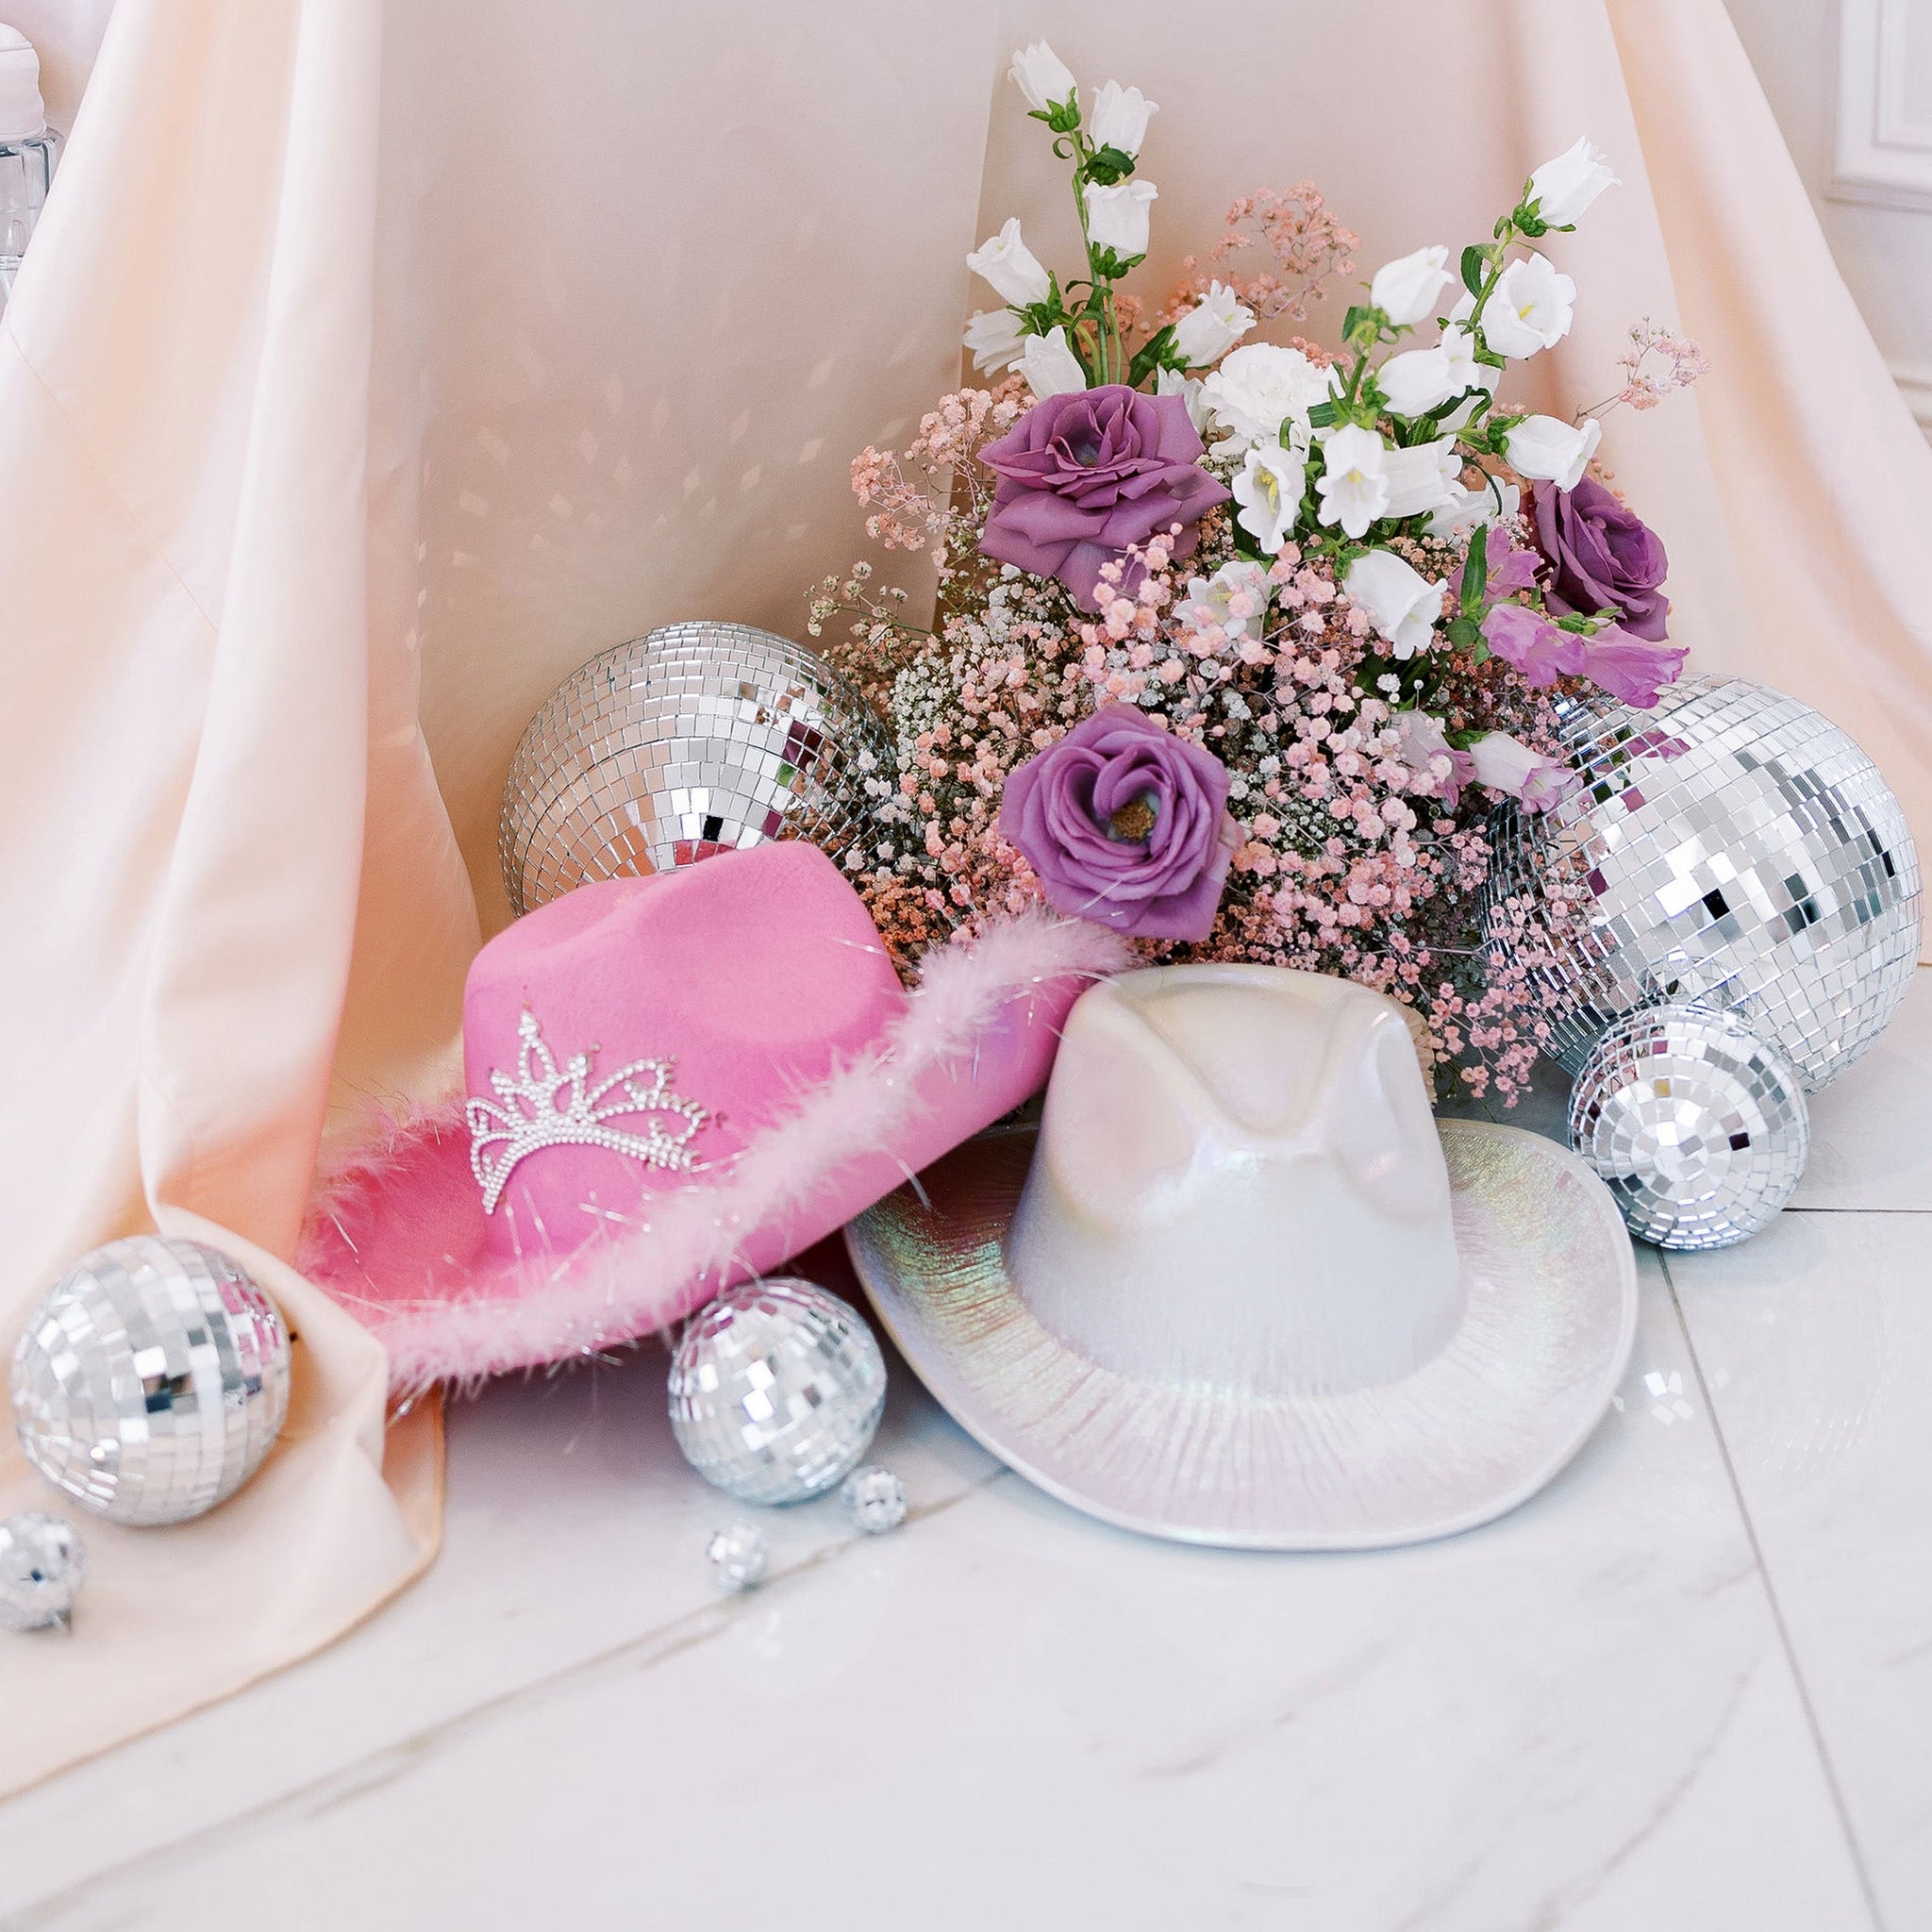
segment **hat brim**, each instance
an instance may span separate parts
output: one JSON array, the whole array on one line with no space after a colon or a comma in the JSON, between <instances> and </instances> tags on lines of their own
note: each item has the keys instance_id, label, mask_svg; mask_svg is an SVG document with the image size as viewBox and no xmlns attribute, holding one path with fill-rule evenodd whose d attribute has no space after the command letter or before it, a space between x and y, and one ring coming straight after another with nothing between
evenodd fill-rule
<instances>
[{"instance_id":1,"label":"hat brim","mask_svg":"<svg viewBox=\"0 0 1932 1932\"><path fill-rule=\"evenodd\" d=\"M1548 1483L1576 1453L1599 1422L1626 1367L1638 1316L1635 1262L1626 1230L1603 1183L1571 1152L1526 1131L1482 1123L1441 1122L1465 1295L1462 1322L1439 1356L1402 1381L1327 1396L1268 1396L1125 1374L1099 1366L1045 1330L1030 1312L1008 1269L1005 1245L1034 1149L1035 1129L996 1132L968 1142L847 1227L853 1264L896 1345L943 1407L990 1452L1048 1493L1094 1517L1141 1533L1200 1544L1285 1551L1386 1547L1446 1537L1507 1514Z\"/></svg>"},{"instance_id":2,"label":"hat brim","mask_svg":"<svg viewBox=\"0 0 1932 1932\"><path fill-rule=\"evenodd\" d=\"M940 948L875 1047L793 1097L732 1162L643 1195L622 1215L599 1204L591 1237L556 1248L535 1239L512 1255L489 1248L459 1098L357 1149L324 1179L308 1214L296 1265L385 1342L397 1394L602 1353L680 1320L731 1283L769 1272L826 1236L918 1170L1024 1102L1044 1083L1068 1009L1091 979L1119 969L1124 953L1115 937L1087 924L1029 913L992 924L973 945Z\"/></svg>"}]
</instances>

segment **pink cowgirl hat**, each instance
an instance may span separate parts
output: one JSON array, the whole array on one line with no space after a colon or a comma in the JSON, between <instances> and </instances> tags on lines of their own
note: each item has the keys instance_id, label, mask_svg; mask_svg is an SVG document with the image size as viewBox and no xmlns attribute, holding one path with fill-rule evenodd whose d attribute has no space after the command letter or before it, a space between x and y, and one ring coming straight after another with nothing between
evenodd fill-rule
<instances>
[{"instance_id":1,"label":"pink cowgirl hat","mask_svg":"<svg viewBox=\"0 0 1932 1932\"><path fill-rule=\"evenodd\" d=\"M861 900L824 852L801 841L726 852L679 872L588 884L520 920L482 948L467 979L464 1008L465 1095L393 1132L326 1177L307 1222L297 1265L385 1341L398 1390L467 1380L600 1351L679 1320L730 1283L767 1272L817 1241L1040 1089L1051 1065L1061 1022L1087 980L1119 965L1119 941L1093 925L1027 915L933 957L917 990L904 991Z\"/></svg>"}]
</instances>

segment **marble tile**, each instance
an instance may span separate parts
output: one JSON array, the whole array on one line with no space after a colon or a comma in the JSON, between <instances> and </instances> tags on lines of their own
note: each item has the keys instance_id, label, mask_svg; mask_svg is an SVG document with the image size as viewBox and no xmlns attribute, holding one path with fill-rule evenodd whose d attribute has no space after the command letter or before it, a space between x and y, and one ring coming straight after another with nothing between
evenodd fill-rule
<instances>
[{"instance_id":1,"label":"marble tile","mask_svg":"<svg viewBox=\"0 0 1932 1932\"><path fill-rule=\"evenodd\" d=\"M1872 1923L1669 1295L1648 1261L1639 1348L1616 1411L1553 1488L1502 1524L1425 1548L1355 1557L1248 1557L1152 1543L1088 1522L990 1467L902 1375L885 1453L925 1512L894 1538L852 1541L828 1522L776 1517L775 1581L749 1599L705 1601L695 1546L718 1508L668 1466L646 1403L614 1376L503 1393L456 1419L451 1553L420 1591L329 1657L0 1812L27 1860L9 1926L205 1928L215 1900L275 1900L277 1932L375 1922L490 1928L570 1923L823 1926L1265 1926L1324 1932L1514 1932L1518 1929L1844 1932ZM147 1785L178 1780L148 1855L101 1825Z\"/></svg>"},{"instance_id":2,"label":"marble tile","mask_svg":"<svg viewBox=\"0 0 1932 1932\"><path fill-rule=\"evenodd\" d=\"M658 1631L679 1633L716 1607L702 1547L710 1530L741 1510L693 1476L675 1447L664 1407L664 1352L653 1345L620 1364L491 1386L478 1401L451 1406L444 1551L425 1579L334 1648L255 1688L0 1806L0 1929L22 1902L63 1890L113 1857L130 1857L213 1827L488 1703ZM926 1509L941 1508L999 1467L960 1432L921 1426L927 1403L912 1375L896 1363L879 1444ZM770 1535L774 1567L815 1564L853 1541L834 1498L791 1510L756 1512ZM114 1819L111 1850L100 1827L104 1815Z\"/></svg>"},{"instance_id":3,"label":"marble tile","mask_svg":"<svg viewBox=\"0 0 1932 1932\"><path fill-rule=\"evenodd\" d=\"M1812 1141L1807 1168L1790 1205L1802 1209L1932 1210L1932 968L1920 968L1892 1024L1860 1060L1811 1102Z\"/></svg>"},{"instance_id":4,"label":"marble tile","mask_svg":"<svg viewBox=\"0 0 1932 1932\"><path fill-rule=\"evenodd\" d=\"M1710 1255L1672 1257L1669 1266L1797 1665L1884 1917L1893 1932L1925 1924L1932 1908L1932 1302L1925 1257L1932 1246L1932 1214L1790 1213L1749 1245Z\"/></svg>"}]
</instances>

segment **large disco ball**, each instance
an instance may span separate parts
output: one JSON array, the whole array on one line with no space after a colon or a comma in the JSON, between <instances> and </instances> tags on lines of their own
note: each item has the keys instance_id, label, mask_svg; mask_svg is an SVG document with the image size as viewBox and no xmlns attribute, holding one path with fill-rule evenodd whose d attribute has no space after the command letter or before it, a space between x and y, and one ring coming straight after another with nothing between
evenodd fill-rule
<instances>
[{"instance_id":1,"label":"large disco ball","mask_svg":"<svg viewBox=\"0 0 1932 1932\"><path fill-rule=\"evenodd\" d=\"M207 1511L240 1489L265 1458L283 1427L291 1391L291 1341L279 1312L248 1274L221 1252L192 1241L147 1235L118 1240L90 1253L54 1287L25 1325L12 1359L11 1404L16 1431L29 1461L79 1505L117 1524L138 1525L182 1523Z\"/></svg>"},{"instance_id":2,"label":"large disco ball","mask_svg":"<svg viewBox=\"0 0 1932 1932\"><path fill-rule=\"evenodd\" d=\"M704 621L665 626L598 656L564 682L530 723L512 758L501 819L500 858L509 902L518 915L594 879L671 870L719 852L782 838L807 838L838 858L863 827L869 808L862 784L868 772L892 769L891 740L872 708L812 653L783 637L739 624Z\"/></svg>"},{"instance_id":3,"label":"large disco ball","mask_svg":"<svg viewBox=\"0 0 1932 1932\"><path fill-rule=\"evenodd\" d=\"M1922 874L1901 807L1870 759L1844 732L1800 701L1748 680L1703 676L1671 687L1649 712L1593 699L1565 705L1562 730L1581 783L1560 807L1539 816L1507 805L1496 816L1485 922L1492 957L1511 949L1512 906L1534 950L1555 959L1531 967L1553 1028L1550 1050L1574 1075L1609 1022L1662 999L1736 1009L1757 1034L1790 1057L1807 1091L1817 1091L1868 1048L1890 1018L1909 983L1919 948Z\"/></svg>"}]
</instances>

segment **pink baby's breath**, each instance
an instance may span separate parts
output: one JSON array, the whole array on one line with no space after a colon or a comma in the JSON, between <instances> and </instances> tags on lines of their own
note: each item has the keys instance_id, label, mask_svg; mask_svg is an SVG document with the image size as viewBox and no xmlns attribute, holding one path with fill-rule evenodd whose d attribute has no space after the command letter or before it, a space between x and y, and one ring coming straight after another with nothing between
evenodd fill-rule
<instances>
[{"instance_id":1,"label":"pink baby's breath","mask_svg":"<svg viewBox=\"0 0 1932 1932\"><path fill-rule=\"evenodd\" d=\"M1284 316L1292 321L1306 320L1310 303L1321 298L1329 280L1353 275L1359 237L1337 221L1315 184L1306 181L1282 191L1265 191L1238 198L1227 210L1227 233L1208 251L1207 270L1191 256L1183 258L1187 276L1158 319L1162 324L1171 323L1204 297L1218 271L1262 323ZM1221 267L1255 249L1257 240L1267 245L1273 265L1244 278ZM1325 351L1296 341L1324 363L1329 359Z\"/></svg>"},{"instance_id":2,"label":"pink baby's breath","mask_svg":"<svg viewBox=\"0 0 1932 1932\"><path fill-rule=\"evenodd\" d=\"M1038 901L1040 885L997 827L1006 775L1106 702L1131 702L1224 758L1233 774L1230 805L1240 834L1216 927L1200 945L1141 944L1148 960L1241 959L1355 978L1417 1008L1438 1061L1459 1060L1469 1088L1508 1099L1525 1083L1542 1028L1532 976L1537 929L1518 916L1518 949L1503 960L1485 959L1476 942L1474 910L1488 867L1484 795L1452 803L1468 780L1465 753L1407 758L1404 723L1387 701L1361 689L1374 639L1325 559L1287 545L1265 575L1274 595L1268 619L1227 600L1228 624L1214 621L1177 574L1165 532L1130 556L1144 571L1108 564L1101 610L1082 612L1058 584L989 564L976 551L980 499L958 483L918 515L941 559L940 614L930 634L862 610L828 653L885 710L899 737L901 768L870 780L879 836L857 855L852 873L896 959L909 972L924 950ZM1458 656L1444 676L1441 726L1455 733L1505 729L1546 754L1557 746L1548 698L1495 658L1479 667ZM868 488L886 488L943 456L958 461L993 420L993 406L953 396L930 418L897 470L868 461ZM1209 575L1233 553L1225 513L1211 513L1186 572ZM1431 579L1460 570L1460 552L1422 541L1405 547Z\"/></svg>"}]
</instances>

